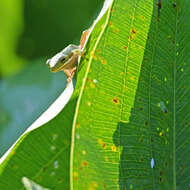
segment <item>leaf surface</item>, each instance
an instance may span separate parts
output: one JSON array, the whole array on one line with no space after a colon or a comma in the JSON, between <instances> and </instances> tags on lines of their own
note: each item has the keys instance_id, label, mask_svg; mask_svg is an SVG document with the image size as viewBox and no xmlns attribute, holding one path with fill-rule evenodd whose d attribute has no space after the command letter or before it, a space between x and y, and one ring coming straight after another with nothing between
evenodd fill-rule
<instances>
[{"instance_id":1,"label":"leaf surface","mask_svg":"<svg viewBox=\"0 0 190 190\"><path fill-rule=\"evenodd\" d=\"M85 79L81 87L76 109L73 126L71 164L71 186L73 190L88 189L132 189L139 190L144 189L148 190L157 189L189 189L189 147L189 105L189 87L188 44L189 32L188 32L190 12L186 8L190 4L188 0L174 2L169 0L161 2L161 7L158 1L148 0L131 0L127 1L115 0L101 23L101 29L90 52L88 65L85 71Z\"/></svg>"}]
</instances>

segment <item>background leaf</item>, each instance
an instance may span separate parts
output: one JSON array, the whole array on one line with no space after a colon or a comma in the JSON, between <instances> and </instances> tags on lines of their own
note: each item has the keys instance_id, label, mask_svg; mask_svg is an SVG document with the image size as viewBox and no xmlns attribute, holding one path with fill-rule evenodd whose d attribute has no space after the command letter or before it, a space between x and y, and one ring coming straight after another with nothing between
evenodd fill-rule
<instances>
[{"instance_id":1,"label":"background leaf","mask_svg":"<svg viewBox=\"0 0 190 190\"><path fill-rule=\"evenodd\" d=\"M44 112L44 109L47 109L58 96L65 87L67 82L65 76L62 72L52 75L48 68L40 63L45 63L45 59L41 59L32 63L21 72L16 75L8 77L0 83L0 103L1 107L0 112L0 156L7 150L26 129L29 126Z\"/></svg>"},{"instance_id":2,"label":"background leaf","mask_svg":"<svg viewBox=\"0 0 190 190\"><path fill-rule=\"evenodd\" d=\"M0 20L1 24L0 37L0 77L4 77L15 73L22 69L24 65L24 60L16 55L16 48L18 40L18 38L20 35L23 28L22 10L22 0L20 0L13 2L8 1L4 0L0 0Z\"/></svg>"}]
</instances>

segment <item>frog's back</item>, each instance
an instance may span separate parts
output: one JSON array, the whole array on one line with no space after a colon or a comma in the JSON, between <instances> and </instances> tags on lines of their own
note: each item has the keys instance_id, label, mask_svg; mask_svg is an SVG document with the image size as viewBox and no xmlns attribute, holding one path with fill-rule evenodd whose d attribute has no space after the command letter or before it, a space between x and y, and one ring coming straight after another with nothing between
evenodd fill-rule
<instances>
[{"instance_id":1,"label":"frog's back","mask_svg":"<svg viewBox=\"0 0 190 190\"><path fill-rule=\"evenodd\" d=\"M65 56L70 55L74 52L73 51L81 49L80 48L80 46L75 45L71 44L69 45L65 48L62 50L62 53L66 54L65 55Z\"/></svg>"}]
</instances>

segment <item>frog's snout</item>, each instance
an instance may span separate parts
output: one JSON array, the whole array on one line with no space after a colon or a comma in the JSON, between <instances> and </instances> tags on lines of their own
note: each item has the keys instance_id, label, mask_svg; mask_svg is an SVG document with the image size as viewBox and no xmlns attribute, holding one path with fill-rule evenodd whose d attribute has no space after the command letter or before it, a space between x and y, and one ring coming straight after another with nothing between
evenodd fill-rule
<instances>
[{"instance_id":1,"label":"frog's snout","mask_svg":"<svg viewBox=\"0 0 190 190\"><path fill-rule=\"evenodd\" d=\"M49 67L50 61L50 60L49 58L46 62L46 63Z\"/></svg>"}]
</instances>

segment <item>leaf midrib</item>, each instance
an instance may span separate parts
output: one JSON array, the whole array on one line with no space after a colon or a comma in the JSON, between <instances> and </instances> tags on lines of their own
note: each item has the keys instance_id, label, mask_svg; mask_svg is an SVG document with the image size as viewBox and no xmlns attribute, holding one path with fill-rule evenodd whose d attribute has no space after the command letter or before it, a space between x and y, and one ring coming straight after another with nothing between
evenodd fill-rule
<instances>
[{"instance_id":1,"label":"leaf midrib","mask_svg":"<svg viewBox=\"0 0 190 190\"><path fill-rule=\"evenodd\" d=\"M175 52L174 57L174 65L173 72L174 76L173 83L173 91L174 89L173 94L174 95L173 102L173 107L174 105L173 110L173 184L174 190L176 190L176 150L175 152L176 148L175 138L176 132L175 130L176 126L176 88L175 90L176 86L176 56L177 52L176 50L177 30L177 24L178 10L176 14L175 27L175 47L174 54Z\"/></svg>"},{"instance_id":2,"label":"leaf midrib","mask_svg":"<svg viewBox=\"0 0 190 190\"><path fill-rule=\"evenodd\" d=\"M87 81L87 77L89 72L93 57L95 51L98 45L105 30L109 22L110 15L114 0L113 0L109 8L105 13L105 15L107 11L108 11L104 26L98 37L93 49L91 53L87 68L85 74L80 91L77 102L76 107L75 113L73 121L72 130L71 150L70 155L70 186L71 190L73 190L73 157L74 151L75 133L75 128L78 115L79 108L82 96L84 91L85 85Z\"/></svg>"}]
</instances>

